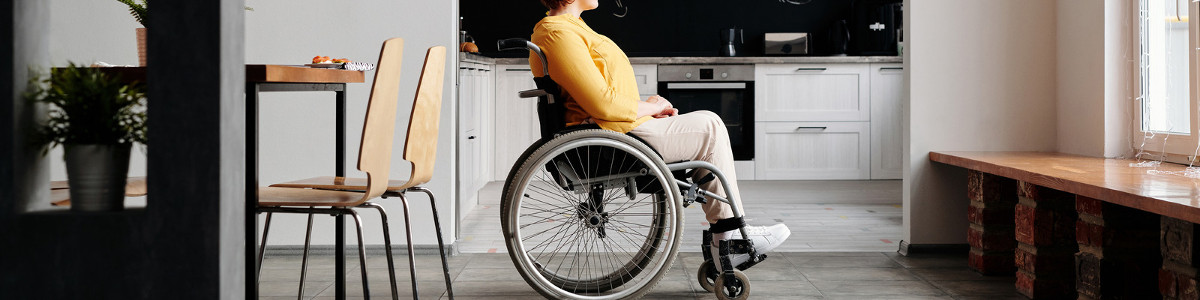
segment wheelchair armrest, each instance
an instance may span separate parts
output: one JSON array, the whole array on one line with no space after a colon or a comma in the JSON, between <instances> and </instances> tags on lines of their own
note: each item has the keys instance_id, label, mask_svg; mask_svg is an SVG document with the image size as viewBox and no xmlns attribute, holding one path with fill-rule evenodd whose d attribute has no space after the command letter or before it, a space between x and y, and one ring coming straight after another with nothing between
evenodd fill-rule
<instances>
[{"instance_id":1,"label":"wheelchair armrest","mask_svg":"<svg viewBox=\"0 0 1200 300\"><path fill-rule=\"evenodd\" d=\"M542 89L534 89L532 90L527 90L519 92L520 99L521 98L530 98L539 97L547 95L549 95L549 93Z\"/></svg>"}]
</instances>

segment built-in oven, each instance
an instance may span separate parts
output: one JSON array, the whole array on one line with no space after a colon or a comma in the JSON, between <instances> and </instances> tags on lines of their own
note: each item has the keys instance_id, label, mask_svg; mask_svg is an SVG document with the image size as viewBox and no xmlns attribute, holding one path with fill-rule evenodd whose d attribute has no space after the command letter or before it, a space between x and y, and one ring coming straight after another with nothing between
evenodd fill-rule
<instances>
[{"instance_id":1,"label":"built-in oven","mask_svg":"<svg viewBox=\"0 0 1200 300\"><path fill-rule=\"evenodd\" d=\"M683 113L701 110L712 111L721 117L727 127L735 160L752 160L754 156L754 104L753 100L754 82L754 65L658 65L658 92Z\"/></svg>"}]
</instances>

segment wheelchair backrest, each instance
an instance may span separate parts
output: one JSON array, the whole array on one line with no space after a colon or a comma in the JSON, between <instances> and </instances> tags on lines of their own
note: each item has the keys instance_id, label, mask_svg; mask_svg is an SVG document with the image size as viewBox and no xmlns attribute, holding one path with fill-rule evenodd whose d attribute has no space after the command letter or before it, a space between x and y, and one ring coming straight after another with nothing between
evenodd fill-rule
<instances>
[{"instance_id":1,"label":"wheelchair backrest","mask_svg":"<svg viewBox=\"0 0 1200 300\"><path fill-rule=\"evenodd\" d=\"M566 94L557 83L553 81L550 75L546 56L537 45L527 40L518 38L498 40L498 47L500 51L527 49L541 60L544 76L533 78L538 90L545 91L542 95L538 96L537 113L542 140L548 140L565 128L565 108L561 99L566 99Z\"/></svg>"}]
</instances>

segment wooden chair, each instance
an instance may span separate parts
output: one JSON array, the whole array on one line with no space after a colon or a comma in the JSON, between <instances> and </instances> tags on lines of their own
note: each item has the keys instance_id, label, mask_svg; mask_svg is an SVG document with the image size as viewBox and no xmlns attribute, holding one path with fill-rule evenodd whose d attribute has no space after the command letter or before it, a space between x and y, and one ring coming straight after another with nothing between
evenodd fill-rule
<instances>
[{"instance_id":1,"label":"wooden chair","mask_svg":"<svg viewBox=\"0 0 1200 300\"><path fill-rule=\"evenodd\" d=\"M71 206L69 185L68 181L51 181L50 185L51 193L51 206ZM146 177L128 177L125 189L125 197L132 197L145 196L147 190Z\"/></svg>"},{"instance_id":2,"label":"wooden chair","mask_svg":"<svg viewBox=\"0 0 1200 300\"><path fill-rule=\"evenodd\" d=\"M385 237L385 247L392 286L393 299L398 294L396 284L386 212L380 205L366 201L379 196L400 198L404 208L405 222L413 297L417 298L415 263L408 203L404 193L418 191L426 194L430 199L448 294L453 299L452 287L433 192L419 185L427 183L432 177L435 158L442 94L446 49L440 46L430 48L427 53L413 106L406 139L403 158L412 164L412 171L408 180L388 180L387 170L390 166L390 161L365 162L366 151L360 152L359 168L368 174L367 178L319 177L272 185L266 189L278 191L290 191L367 194L351 203L338 204L334 210L343 210L357 218L349 208L356 207L373 208L379 211L383 219L383 229ZM260 199L260 205L297 206L320 206L320 204L289 202L265 202ZM364 128L363 144L360 148L378 147L382 140L367 141L368 129ZM386 151L375 155L391 154L392 125L387 130ZM366 127L372 126L371 115L375 109L376 95L373 91ZM359 225L360 250L360 263L364 264L361 268L365 270L365 261L362 257L365 252L361 245L361 225ZM377 88L385 63L382 56L375 83ZM306 232L305 261L307 257L308 240ZM297 211L293 209L270 209L274 211ZM311 215L309 221L309 232L311 232ZM364 294L368 288L364 280ZM364 271L361 278L368 278ZM391 109L394 120L394 104ZM372 172L367 169L383 169ZM308 208L299 211L311 212ZM301 290L304 276L302 271Z\"/></svg>"}]
</instances>

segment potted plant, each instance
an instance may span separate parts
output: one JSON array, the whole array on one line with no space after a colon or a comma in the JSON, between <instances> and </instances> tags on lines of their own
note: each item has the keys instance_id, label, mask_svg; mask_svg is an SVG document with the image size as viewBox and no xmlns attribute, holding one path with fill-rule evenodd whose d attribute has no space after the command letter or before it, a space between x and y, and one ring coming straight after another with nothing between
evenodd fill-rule
<instances>
[{"instance_id":1,"label":"potted plant","mask_svg":"<svg viewBox=\"0 0 1200 300\"><path fill-rule=\"evenodd\" d=\"M147 66L146 36L147 28L146 21L149 14L148 5L148 0L141 0L141 2L137 2L136 0L116 0L119 2L128 6L130 13L138 23L142 24L142 28L136 28L135 32L137 40L137 45L139 61L140 66ZM245 6L245 10L249 11L253 11L253 7Z\"/></svg>"},{"instance_id":2,"label":"potted plant","mask_svg":"<svg viewBox=\"0 0 1200 300\"><path fill-rule=\"evenodd\" d=\"M116 0L119 2L128 6L131 14L137 22L141 24L143 28L136 28L135 31L136 36L139 61L139 66L146 66L147 62L146 43L146 17L148 14L148 0L142 0L140 3L134 0Z\"/></svg>"},{"instance_id":3,"label":"potted plant","mask_svg":"<svg viewBox=\"0 0 1200 300\"><path fill-rule=\"evenodd\" d=\"M71 211L114 211L123 209L124 193L132 143L146 143L146 127L145 96L142 85L137 82L126 84L119 79L96 68L79 67L72 63L68 67L54 69L46 80L37 75L31 81L31 89L25 96L33 101L47 104L49 111L45 124L40 126L35 134L35 141L43 147L43 155L56 145L63 145L72 202Z\"/></svg>"}]
</instances>

